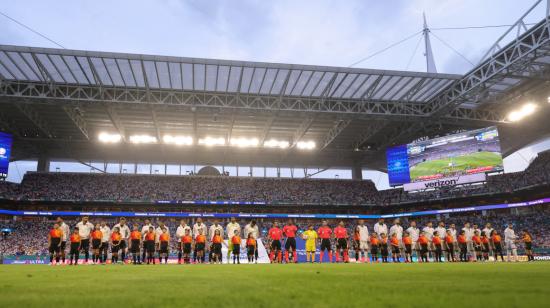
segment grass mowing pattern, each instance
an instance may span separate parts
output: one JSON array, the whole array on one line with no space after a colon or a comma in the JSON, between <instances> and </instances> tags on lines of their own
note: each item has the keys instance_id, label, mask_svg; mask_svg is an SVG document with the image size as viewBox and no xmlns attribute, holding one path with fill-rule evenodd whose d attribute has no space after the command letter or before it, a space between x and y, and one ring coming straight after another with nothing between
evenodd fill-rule
<instances>
[{"instance_id":1,"label":"grass mowing pattern","mask_svg":"<svg viewBox=\"0 0 550 308\"><path fill-rule=\"evenodd\" d=\"M224 307L367 307L372 306L397 307L542 307L550 303L550 262L531 263L500 263L482 264L478 263L408 264L320 264L276 265L209 265L101 266L53 267L37 265L0 265L0 307L119 307L165 307L169 306Z\"/></svg>"},{"instance_id":2,"label":"grass mowing pattern","mask_svg":"<svg viewBox=\"0 0 550 308\"><path fill-rule=\"evenodd\" d=\"M502 166L503 164L501 155L493 152L477 152L471 154L449 158L422 162L410 168L411 182L421 176L428 176L438 174L450 174L457 171L463 171L468 169L472 169L480 167L493 166ZM451 160L455 166L452 167L448 167Z\"/></svg>"}]
</instances>

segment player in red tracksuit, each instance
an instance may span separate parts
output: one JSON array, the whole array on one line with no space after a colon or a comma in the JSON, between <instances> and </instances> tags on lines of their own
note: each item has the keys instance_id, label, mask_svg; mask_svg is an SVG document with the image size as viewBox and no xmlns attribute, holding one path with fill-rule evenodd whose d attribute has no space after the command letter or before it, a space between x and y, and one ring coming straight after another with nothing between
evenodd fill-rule
<instances>
[{"instance_id":1,"label":"player in red tracksuit","mask_svg":"<svg viewBox=\"0 0 550 308\"><path fill-rule=\"evenodd\" d=\"M286 224L283 228L283 233L286 238L285 243L285 262L289 264L289 252L292 252L292 258L294 263L297 263L296 242L296 238L295 238L297 230L296 224L295 226L292 221L293 220L289 220L287 226Z\"/></svg>"},{"instance_id":2,"label":"player in red tracksuit","mask_svg":"<svg viewBox=\"0 0 550 308\"><path fill-rule=\"evenodd\" d=\"M348 252L348 232L346 228L344 226L344 222L340 221L338 226L334 229L334 233L336 240L336 262L340 262L340 256L342 253L342 258L345 263L349 263Z\"/></svg>"},{"instance_id":3,"label":"player in red tracksuit","mask_svg":"<svg viewBox=\"0 0 550 308\"><path fill-rule=\"evenodd\" d=\"M281 241L283 235L283 231L279 228L278 223L279 222L274 222L273 226L268 232L268 237L271 241L271 249L269 257L270 257L271 262L281 263L282 260ZM275 259L276 256L276 260Z\"/></svg>"},{"instance_id":4,"label":"player in red tracksuit","mask_svg":"<svg viewBox=\"0 0 550 308\"><path fill-rule=\"evenodd\" d=\"M332 262L332 250L331 243L332 231L330 227L328 227L327 221L323 221L321 226L318 230L317 232L321 243L320 246L320 256L319 263L322 263L323 259L324 251L328 249L329 257L329 262Z\"/></svg>"}]
</instances>

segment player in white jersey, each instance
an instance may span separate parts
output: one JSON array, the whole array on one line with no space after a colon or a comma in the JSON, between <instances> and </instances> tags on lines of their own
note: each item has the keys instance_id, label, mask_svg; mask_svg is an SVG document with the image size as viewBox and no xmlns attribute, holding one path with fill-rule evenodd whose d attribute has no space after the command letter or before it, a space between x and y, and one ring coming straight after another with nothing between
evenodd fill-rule
<instances>
[{"instance_id":1,"label":"player in white jersey","mask_svg":"<svg viewBox=\"0 0 550 308\"><path fill-rule=\"evenodd\" d=\"M369 234L368 227L365 225L364 220L359 220L358 223L357 228L359 235L359 247L361 255L360 262L365 262L366 258L366 254L368 254L369 247L368 244L369 238ZM358 259L358 256L356 256L356 259Z\"/></svg>"},{"instance_id":2,"label":"player in white jersey","mask_svg":"<svg viewBox=\"0 0 550 308\"><path fill-rule=\"evenodd\" d=\"M212 225L209 228L208 234L209 250L209 261L210 263L213 259L213 253L212 240L217 231L219 231L219 234L223 240L224 229L223 226L219 224L218 220L214 220ZM220 260L218 260L221 264L222 262L221 257L222 259L221 253L219 256Z\"/></svg>"},{"instance_id":3,"label":"player in white jersey","mask_svg":"<svg viewBox=\"0 0 550 308\"><path fill-rule=\"evenodd\" d=\"M434 248L432 241L433 237L433 234L435 230L433 227L433 226L432 222L428 222L424 228L422 230L428 240L428 258L432 257Z\"/></svg>"},{"instance_id":4,"label":"player in white jersey","mask_svg":"<svg viewBox=\"0 0 550 308\"><path fill-rule=\"evenodd\" d=\"M105 264L108 256L109 243L111 235L111 229L107 226L105 221L101 221L100 226L100 230L102 233L102 240L101 238L102 244L100 250L100 258L103 257L103 260L99 260L101 264Z\"/></svg>"},{"instance_id":5,"label":"player in white jersey","mask_svg":"<svg viewBox=\"0 0 550 308\"><path fill-rule=\"evenodd\" d=\"M178 264L181 264L182 260L183 247L182 240L181 242L183 236L185 236L188 230L190 235L191 233L191 227L187 225L187 224L186 220L182 219L181 221L180 219L180 224L177 228L176 230L176 234L178 245Z\"/></svg>"},{"instance_id":6,"label":"player in white jersey","mask_svg":"<svg viewBox=\"0 0 550 308\"><path fill-rule=\"evenodd\" d=\"M511 260L511 256L510 254L512 253L515 262L518 262L517 248L516 245L517 238L514 229L513 231L513 226L510 222L504 232L504 237L507 254L507 259L509 263Z\"/></svg>"},{"instance_id":7,"label":"player in white jersey","mask_svg":"<svg viewBox=\"0 0 550 308\"><path fill-rule=\"evenodd\" d=\"M474 247L472 242L472 238L474 234L474 230L471 226L469 222L467 222L461 230L465 232L464 233L467 243L467 253L469 254L468 258L470 259L475 258L475 252Z\"/></svg>"},{"instance_id":8,"label":"player in white jersey","mask_svg":"<svg viewBox=\"0 0 550 308\"><path fill-rule=\"evenodd\" d=\"M380 238L381 233L388 235L388 228L386 224L384 222L384 218L380 218L378 222L376 223L375 224L373 229L375 233L377 233Z\"/></svg>"},{"instance_id":9,"label":"player in white jersey","mask_svg":"<svg viewBox=\"0 0 550 308\"><path fill-rule=\"evenodd\" d=\"M89 217L87 216L83 216L81 222L77 223L75 227L79 229L79 235L81 239L81 251L84 251L85 259L85 264L89 263L88 262L89 257L90 235L91 233L94 228L93 224L89 222Z\"/></svg>"},{"instance_id":10,"label":"player in white jersey","mask_svg":"<svg viewBox=\"0 0 550 308\"><path fill-rule=\"evenodd\" d=\"M144 224L141 230L142 238L142 249L142 260L146 260L147 247L145 247L146 245L145 237L147 232L149 232L149 230L152 226L153 229L155 229L153 225L150 221L149 219L145 219L144 222Z\"/></svg>"},{"instance_id":11,"label":"player in white jersey","mask_svg":"<svg viewBox=\"0 0 550 308\"><path fill-rule=\"evenodd\" d=\"M394 220L394 224L390 227L389 232L389 238L390 238L395 234L399 242L399 250L401 254L401 256L404 260L404 251L405 251L402 240L403 234L403 227L401 226L400 219L398 218Z\"/></svg>"},{"instance_id":12,"label":"player in white jersey","mask_svg":"<svg viewBox=\"0 0 550 308\"><path fill-rule=\"evenodd\" d=\"M121 217L118 224L117 224L112 228L118 228L121 236L121 240L119 246L119 247L121 251L121 260L124 264L126 260L127 249L129 241L129 239L131 231L127 224L126 223L126 219L123 217Z\"/></svg>"},{"instance_id":13,"label":"player in white jersey","mask_svg":"<svg viewBox=\"0 0 550 308\"><path fill-rule=\"evenodd\" d=\"M488 254L489 256L493 255L494 247L493 242L492 244L491 235L493 230L491 223L487 223L482 231L482 233L483 231L489 240L488 251L489 249ZM495 258L497 257L495 256L494 256Z\"/></svg>"},{"instance_id":14,"label":"player in white jersey","mask_svg":"<svg viewBox=\"0 0 550 308\"><path fill-rule=\"evenodd\" d=\"M257 247L257 243L259 239L260 235L259 228L255 220L252 220L249 224L245 225L244 232L244 237L245 239L249 239L249 234L255 241L256 239L256 245L254 249L254 259L257 264L258 256L259 256Z\"/></svg>"},{"instance_id":15,"label":"player in white jersey","mask_svg":"<svg viewBox=\"0 0 550 308\"><path fill-rule=\"evenodd\" d=\"M193 226L193 237L195 238L200 234L205 235L203 236L207 237L207 226L203 223L202 218L197 218L196 222ZM197 251L193 249L193 262L197 262ZM204 263L205 259L205 255L203 251L200 262ZM205 248L206 250L206 245Z\"/></svg>"},{"instance_id":16,"label":"player in white jersey","mask_svg":"<svg viewBox=\"0 0 550 308\"><path fill-rule=\"evenodd\" d=\"M442 221L440 221L435 229L438 233L438 234L442 240L442 245L444 248L445 251L445 245L444 241L447 231L445 227L445 223ZM445 254L441 254L446 258Z\"/></svg>"},{"instance_id":17,"label":"player in white jersey","mask_svg":"<svg viewBox=\"0 0 550 308\"><path fill-rule=\"evenodd\" d=\"M411 238L412 243L411 245L412 249L415 253L417 260L421 260L419 252L418 240L420 233L419 227L418 229L415 221L411 221L410 224L409 228L406 229L406 232L408 232ZM411 256L411 263L412 261L412 254Z\"/></svg>"},{"instance_id":18,"label":"player in white jersey","mask_svg":"<svg viewBox=\"0 0 550 308\"><path fill-rule=\"evenodd\" d=\"M70 230L69 226L65 223L61 217L57 217L56 223L59 225L59 229L63 231L63 235L61 239L61 244L60 248L61 254L61 264L65 264L66 255L65 251L66 243L68 239L70 234Z\"/></svg>"},{"instance_id":19,"label":"player in white jersey","mask_svg":"<svg viewBox=\"0 0 550 308\"><path fill-rule=\"evenodd\" d=\"M240 236L241 236L241 229L240 225L236 222L236 218L232 217L226 227L226 230L228 245L227 259L229 264L231 258L231 254L233 250L233 245L231 239L231 237L235 235ZM237 231L237 233L234 232Z\"/></svg>"}]
</instances>

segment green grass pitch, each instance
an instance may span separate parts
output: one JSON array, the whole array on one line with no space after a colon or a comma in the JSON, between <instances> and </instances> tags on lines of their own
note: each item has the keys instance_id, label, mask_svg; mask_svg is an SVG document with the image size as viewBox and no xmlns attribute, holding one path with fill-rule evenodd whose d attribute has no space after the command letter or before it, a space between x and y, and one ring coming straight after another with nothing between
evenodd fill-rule
<instances>
[{"instance_id":1,"label":"green grass pitch","mask_svg":"<svg viewBox=\"0 0 550 308\"><path fill-rule=\"evenodd\" d=\"M440 173L445 174L449 174L458 170L462 171L463 170L489 166L503 166L502 158L500 154L492 152L477 152L471 154L449 158L423 162L416 165L410 169L411 180L414 180L421 176L427 176ZM451 160L455 166L452 167L448 167Z\"/></svg>"},{"instance_id":2,"label":"green grass pitch","mask_svg":"<svg viewBox=\"0 0 550 308\"><path fill-rule=\"evenodd\" d=\"M38 265L0 265L0 307L121 307L191 307L369 307L377 306L390 307L485 307L542 307L550 304L550 262L531 263L401 264L328 264L268 265L173 265L137 266L129 265L103 266L53 267Z\"/></svg>"}]
</instances>

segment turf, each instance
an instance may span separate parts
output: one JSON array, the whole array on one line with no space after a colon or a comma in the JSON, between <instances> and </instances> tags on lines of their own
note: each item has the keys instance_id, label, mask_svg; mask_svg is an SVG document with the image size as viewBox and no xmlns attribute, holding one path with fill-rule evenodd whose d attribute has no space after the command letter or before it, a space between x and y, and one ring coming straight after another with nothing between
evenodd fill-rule
<instances>
[{"instance_id":1,"label":"turf","mask_svg":"<svg viewBox=\"0 0 550 308\"><path fill-rule=\"evenodd\" d=\"M255 265L176 265L134 266L130 265L104 266L52 267L37 265L0 265L0 307L116 307L120 306L135 307L199 306L234 307L366 307L370 306L399 307L541 307L550 302L550 262L533 263L461 264L341 264Z\"/></svg>"},{"instance_id":2,"label":"turf","mask_svg":"<svg viewBox=\"0 0 550 308\"><path fill-rule=\"evenodd\" d=\"M491 152L477 152L471 154L442 159L422 162L410 168L411 178L413 180L421 176L426 176L438 174L452 174L453 172L489 166L503 166L502 158L500 154ZM448 167L451 160L455 166L452 167Z\"/></svg>"}]
</instances>

